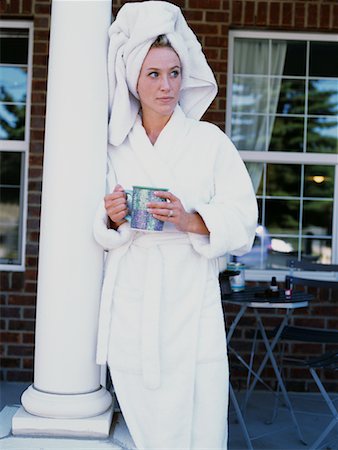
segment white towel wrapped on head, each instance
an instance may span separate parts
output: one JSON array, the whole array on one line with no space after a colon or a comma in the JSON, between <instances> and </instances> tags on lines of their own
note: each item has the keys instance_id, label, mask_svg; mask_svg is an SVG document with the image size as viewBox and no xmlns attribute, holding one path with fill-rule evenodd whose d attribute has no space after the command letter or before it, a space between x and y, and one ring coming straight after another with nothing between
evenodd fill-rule
<instances>
[{"instance_id":1,"label":"white towel wrapped on head","mask_svg":"<svg viewBox=\"0 0 338 450\"><path fill-rule=\"evenodd\" d=\"M206 60L196 36L188 26L179 8L171 3L160 1L143 1L145 2L126 3L120 10L109 30L110 40L108 54L109 100L110 113L108 141L115 146L122 143L133 126L140 107L137 92L137 82L143 61L148 52L150 47L159 35L166 35L171 45L179 56L182 66L182 82L179 103L186 115L199 120L217 94L217 85L213 74Z\"/></svg>"}]
</instances>

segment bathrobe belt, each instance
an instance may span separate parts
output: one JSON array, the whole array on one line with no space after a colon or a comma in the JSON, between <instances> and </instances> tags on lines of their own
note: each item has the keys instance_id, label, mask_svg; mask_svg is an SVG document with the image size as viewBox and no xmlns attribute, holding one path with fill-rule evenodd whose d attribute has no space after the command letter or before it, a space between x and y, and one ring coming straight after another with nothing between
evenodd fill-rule
<instances>
[{"instance_id":1,"label":"bathrobe belt","mask_svg":"<svg viewBox=\"0 0 338 450\"><path fill-rule=\"evenodd\" d=\"M143 297L141 325L141 356L142 374L144 386L149 389L156 389L160 387L160 376L161 372L160 363L160 317L161 301L164 294L162 290L163 282L163 265L164 257L162 250L164 245L191 245L188 235L179 233L153 234L143 233L135 238L132 244L139 247L148 249L147 262Z\"/></svg>"},{"instance_id":2,"label":"bathrobe belt","mask_svg":"<svg viewBox=\"0 0 338 450\"><path fill-rule=\"evenodd\" d=\"M160 307L162 295L163 267L162 245L191 245L191 242L187 234L175 232L165 233L149 233L137 232L130 241L117 249L113 250L108 257L113 259L107 262L107 269L103 286L100 313L97 350L97 364L106 364L108 351L109 334L113 299L113 293L119 265L131 245L135 245L144 248L148 249L147 266L144 289L142 310L141 341L141 354L142 376L146 387L150 389L157 389L160 385Z\"/></svg>"}]
</instances>

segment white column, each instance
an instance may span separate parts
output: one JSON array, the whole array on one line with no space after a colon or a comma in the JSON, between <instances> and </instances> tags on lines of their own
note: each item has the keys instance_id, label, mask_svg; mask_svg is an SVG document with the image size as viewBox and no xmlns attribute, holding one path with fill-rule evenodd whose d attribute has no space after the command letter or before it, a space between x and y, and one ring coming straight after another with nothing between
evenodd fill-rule
<instances>
[{"instance_id":1,"label":"white column","mask_svg":"<svg viewBox=\"0 0 338 450\"><path fill-rule=\"evenodd\" d=\"M103 252L93 239L92 226L96 208L105 191L108 97L106 68L107 62L108 28L111 22L111 0L79 1L53 0L52 5L47 101L39 266L37 305L34 384L22 396L23 413L30 413L33 421L39 419L34 416L62 420L68 434L72 434L72 427L76 420L70 420L67 426L64 419L81 419L104 414L111 409L112 399L108 391L100 386L100 368L95 362L97 323L103 267ZM21 411L18 418L13 420L13 432L28 434L23 424ZM55 435L55 427L50 428Z\"/></svg>"}]
</instances>

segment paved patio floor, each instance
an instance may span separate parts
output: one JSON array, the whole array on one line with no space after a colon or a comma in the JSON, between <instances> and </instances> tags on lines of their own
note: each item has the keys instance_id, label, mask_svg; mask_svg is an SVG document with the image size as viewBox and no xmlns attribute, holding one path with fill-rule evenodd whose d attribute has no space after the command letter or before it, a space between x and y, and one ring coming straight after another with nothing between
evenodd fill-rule
<instances>
[{"instance_id":1,"label":"paved patio floor","mask_svg":"<svg viewBox=\"0 0 338 450\"><path fill-rule=\"evenodd\" d=\"M34 437L16 437L11 434L11 418L18 408L21 394L28 385L21 383L0 383L0 450L52 450L56 449L67 450L77 449L86 450L114 449L119 450L131 450L135 448L121 413L115 413L110 435L108 439L82 439ZM274 398L268 393L259 391L254 393L250 401L245 421L255 450L306 450L307 446L300 442L287 410L284 406L279 410L278 417L272 425L266 423L271 416L271 410ZM332 415L318 394L309 394L300 393L290 395L296 416L306 441L310 445L319 433L331 419ZM233 409L230 405L229 422L229 450L243 450L247 448ZM327 450L338 450L338 425L331 432L326 440L320 448ZM338 394L334 402L338 407Z\"/></svg>"}]
</instances>

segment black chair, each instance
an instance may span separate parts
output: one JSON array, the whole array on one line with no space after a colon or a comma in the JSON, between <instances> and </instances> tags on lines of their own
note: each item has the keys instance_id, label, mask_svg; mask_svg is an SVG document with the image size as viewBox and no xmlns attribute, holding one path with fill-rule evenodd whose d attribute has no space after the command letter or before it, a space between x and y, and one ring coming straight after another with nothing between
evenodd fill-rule
<instances>
[{"instance_id":1,"label":"black chair","mask_svg":"<svg viewBox=\"0 0 338 450\"><path fill-rule=\"evenodd\" d=\"M315 357L299 359L285 355L283 349L281 353L281 367L283 363L295 366L308 368L323 398L331 412L333 417L325 429L321 431L314 443L311 445L310 449L317 449L331 431L338 423L338 411L327 392L316 371L320 369L334 371L338 371L338 330L290 326L286 326L283 331L280 337L280 343L293 342L320 343L331 349ZM288 281L292 287L319 288L331 289L332 292L338 290L338 265L329 265L306 263L291 260L289 261L290 275L286 277L286 282ZM318 280L311 278L307 278L308 274L304 274L304 277L295 276L296 269L308 272L332 272L332 276L330 280ZM276 416L277 404L275 404L274 417Z\"/></svg>"}]
</instances>

